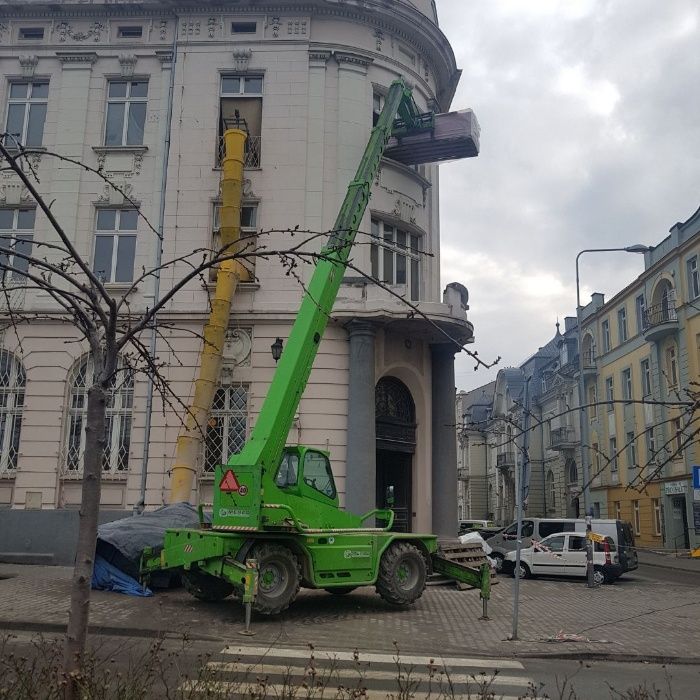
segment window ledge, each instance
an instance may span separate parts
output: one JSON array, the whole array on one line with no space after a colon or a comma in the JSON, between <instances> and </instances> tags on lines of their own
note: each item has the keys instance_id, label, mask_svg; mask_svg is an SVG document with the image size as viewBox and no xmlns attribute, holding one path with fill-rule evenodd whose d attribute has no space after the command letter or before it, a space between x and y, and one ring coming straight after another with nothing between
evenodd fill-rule
<instances>
[{"instance_id":1,"label":"window ledge","mask_svg":"<svg viewBox=\"0 0 700 700\"><path fill-rule=\"evenodd\" d=\"M111 145L104 145L100 146L92 146L92 150L97 154L120 153L144 153L149 150L147 146L143 145L125 145L121 146Z\"/></svg>"},{"instance_id":2,"label":"window ledge","mask_svg":"<svg viewBox=\"0 0 700 700\"><path fill-rule=\"evenodd\" d=\"M104 482L126 482L129 474L126 472L113 473L109 472L102 472L101 481ZM78 482L83 480L83 475L82 471L77 473L64 471L61 475L61 479L65 481Z\"/></svg>"},{"instance_id":3,"label":"window ledge","mask_svg":"<svg viewBox=\"0 0 700 700\"><path fill-rule=\"evenodd\" d=\"M132 287L132 283L127 283L105 282L103 285L108 293L121 294L123 295L128 292L133 293L137 291L139 287Z\"/></svg>"},{"instance_id":4,"label":"window ledge","mask_svg":"<svg viewBox=\"0 0 700 700\"><path fill-rule=\"evenodd\" d=\"M241 291L255 291L261 288L260 283L256 282L242 282L238 282L237 289ZM208 282L206 286L209 291L214 291L216 287L216 281L211 281L213 282Z\"/></svg>"},{"instance_id":5,"label":"window ledge","mask_svg":"<svg viewBox=\"0 0 700 700\"><path fill-rule=\"evenodd\" d=\"M17 470L15 469L11 469L13 470L8 470L1 473L0 474L0 483L4 480L13 480L16 478Z\"/></svg>"}]
</instances>

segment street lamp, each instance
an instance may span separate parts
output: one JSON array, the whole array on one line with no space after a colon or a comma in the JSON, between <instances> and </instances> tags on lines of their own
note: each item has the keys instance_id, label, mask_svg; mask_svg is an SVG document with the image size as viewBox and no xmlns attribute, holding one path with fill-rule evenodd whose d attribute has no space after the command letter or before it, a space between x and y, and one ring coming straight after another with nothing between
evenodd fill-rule
<instances>
[{"instance_id":1,"label":"street lamp","mask_svg":"<svg viewBox=\"0 0 700 700\"><path fill-rule=\"evenodd\" d=\"M587 517L587 531L591 528L590 517L592 515L590 499L590 472L587 460L585 433L586 420L585 393L583 370L583 354L582 311L580 297L579 259L584 253L607 252L625 252L642 254L651 251L651 247L641 244L635 244L630 246L611 248L584 249L576 255L576 296L578 363L579 376L578 381L578 391L580 430L581 462L583 477L583 488L584 510ZM587 539L587 573L588 587L593 587L593 548L591 539Z\"/></svg>"},{"instance_id":2,"label":"street lamp","mask_svg":"<svg viewBox=\"0 0 700 700\"><path fill-rule=\"evenodd\" d=\"M274 361L277 363L281 356L283 349L283 342L281 338L277 337L275 341L271 346L271 351Z\"/></svg>"}]
</instances>

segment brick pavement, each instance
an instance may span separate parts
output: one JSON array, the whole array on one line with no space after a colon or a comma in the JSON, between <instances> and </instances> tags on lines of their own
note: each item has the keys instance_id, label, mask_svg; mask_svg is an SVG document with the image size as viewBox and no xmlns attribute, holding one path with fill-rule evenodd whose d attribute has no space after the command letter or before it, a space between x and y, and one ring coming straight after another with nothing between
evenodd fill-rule
<instances>
[{"instance_id":1,"label":"brick pavement","mask_svg":"<svg viewBox=\"0 0 700 700\"><path fill-rule=\"evenodd\" d=\"M292 608L276 618L254 618L255 644L316 645L337 648L391 651L396 639L402 652L441 655L483 654L491 656L569 654L580 653L624 657L700 660L696 647L700 618L700 586L649 580L629 575L614 585L589 591L580 580L526 580L521 587L520 642L506 641L511 629L513 579L499 576L489 608L491 621L480 621L481 605L477 591L461 592L450 586L430 586L414 607L402 611L389 607L370 589L360 589L345 597L335 597L321 591L302 591ZM162 632L225 639L245 640L236 634L242 628L243 608L232 600L217 604L198 603L181 589L162 592L151 598L136 598L93 590L90 624L104 630L133 636ZM0 629L54 629L66 623L71 569L63 567L0 565ZM543 640L560 632L586 635L592 642L547 643Z\"/></svg>"}]
</instances>

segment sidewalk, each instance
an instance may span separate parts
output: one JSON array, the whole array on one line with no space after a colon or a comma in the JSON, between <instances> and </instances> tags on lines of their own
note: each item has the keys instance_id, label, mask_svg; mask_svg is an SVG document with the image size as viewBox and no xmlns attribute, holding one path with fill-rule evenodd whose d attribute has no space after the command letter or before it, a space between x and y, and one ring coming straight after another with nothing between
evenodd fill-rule
<instances>
[{"instance_id":1,"label":"sidewalk","mask_svg":"<svg viewBox=\"0 0 700 700\"><path fill-rule=\"evenodd\" d=\"M638 559L640 564L696 573L700 574L700 557L694 558L687 556L677 556L675 553L669 552L664 553L638 549Z\"/></svg>"},{"instance_id":2,"label":"sidewalk","mask_svg":"<svg viewBox=\"0 0 700 700\"><path fill-rule=\"evenodd\" d=\"M511 629L513 579L499 576L489 606L490 621L480 621L481 603L475 590L460 592L452 586L430 586L412 609L392 609L368 587L339 598L320 591L302 591L293 606L280 616L268 618L254 615L253 626L256 636L249 640L236 634L243 628L243 607L231 599L214 605L198 602L181 589L161 592L150 598L134 598L114 593L92 591L90 620L93 632L141 637L167 633L197 638L263 645L303 646L309 643L320 646L391 653L395 639L403 654L510 656L553 656L700 663L696 634L700 626L700 586L639 579L630 574L614 585L591 590L578 580L528 580L521 582L519 642L506 641ZM64 567L4 565L0 565L0 633L9 630L61 632L67 621L71 568ZM581 635L590 641L564 642L545 641L559 633Z\"/></svg>"}]
</instances>

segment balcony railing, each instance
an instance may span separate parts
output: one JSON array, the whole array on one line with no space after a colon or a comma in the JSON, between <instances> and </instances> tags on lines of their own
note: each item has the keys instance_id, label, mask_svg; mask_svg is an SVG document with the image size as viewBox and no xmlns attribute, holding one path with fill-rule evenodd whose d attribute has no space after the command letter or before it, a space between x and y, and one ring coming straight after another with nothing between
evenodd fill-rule
<instances>
[{"instance_id":1,"label":"balcony railing","mask_svg":"<svg viewBox=\"0 0 700 700\"><path fill-rule=\"evenodd\" d=\"M504 469L515 466L515 454L513 451L503 452L504 453L497 454L496 463L497 468Z\"/></svg>"},{"instance_id":2,"label":"balcony railing","mask_svg":"<svg viewBox=\"0 0 700 700\"><path fill-rule=\"evenodd\" d=\"M552 429L550 435L550 449L559 449L572 446L576 444L576 433L575 428L568 426Z\"/></svg>"},{"instance_id":3,"label":"balcony railing","mask_svg":"<svg viewBox=\"0 0 700 700\"><path fill-rule=\"evenodd\" d=\"M675 306L675 299L668 299L667 301L651 306L644 311L644 326L645 330L664 323L675 322L678 320Z\"/></svg>"},{"instance_id":4,"label":"balcony railing","mask_svg":"<svg viewBox=\"0 0 700 700\"><path fill-rule=\"evenodd\" d=\"M678 325L678 319L676 309L676 301L675 290L670 290L667 297L660 303L651 306L645 309L643 317L643 333L646 340L651 341L657 340L676 330Z\"/></svg>"},{"instance_id":5,"label":"balcony railing","mask_svg":"<svg viewBox=\"0 0 700 700\"><path fill-rule=\"evenodd\" d=\"M244 168L260 168L261 158L261 136L248 136L245 147L245 153ZM220 166L225 154L225 146L223 136L220 136L218 141L217 160L217 166Z\"/></svg>"},{"instance_id":6,"label":"balcony railing","mask_svg":"<svg viewBox=\"0 0 700 700\"><path fill-rule=\"evenodd\" d=\"M595 350L584 350L582 354L582 364L584 369L594 369L596 362Z\"/></svg>"}]
</instances>

